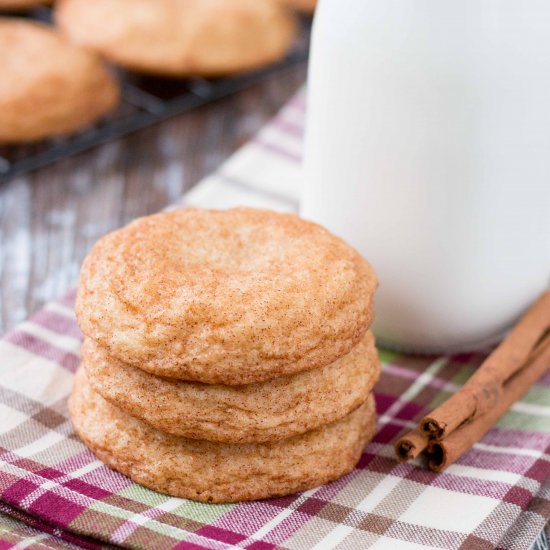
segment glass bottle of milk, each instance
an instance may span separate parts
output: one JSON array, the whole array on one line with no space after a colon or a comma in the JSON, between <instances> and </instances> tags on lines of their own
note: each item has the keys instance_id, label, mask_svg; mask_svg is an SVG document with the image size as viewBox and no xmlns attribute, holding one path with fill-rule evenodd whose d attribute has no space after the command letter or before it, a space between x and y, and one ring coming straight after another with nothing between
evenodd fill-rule
<instances>
[{"instance_id":1,"label":"glass bottle of milk","mask_svg":"<svg viewBox=\"0 0 550 550\"><path fill-rule=\"evenodd\" d=\"M356 247L373 265L379 277L375 331L381 342L402 349L434 352L473 349L499 338L541 291L548 287L550 279L550 1L542 0L320 0L314 26L308 90L308 116L302 215L321 223Z\"/></svg>"}]
</instances>

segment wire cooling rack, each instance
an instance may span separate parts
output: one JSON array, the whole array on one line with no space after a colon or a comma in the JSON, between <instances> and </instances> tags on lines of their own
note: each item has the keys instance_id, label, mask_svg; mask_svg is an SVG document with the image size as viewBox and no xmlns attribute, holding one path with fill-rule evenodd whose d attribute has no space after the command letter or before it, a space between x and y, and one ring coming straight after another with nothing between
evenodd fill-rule
<instances>
[{"instance_id":1,"label":"wire cooling rack","mask_svg":"<svg viewBox=\"0 0 550 550\"><path fill-rule=\"evenodd\" d=\"M118 138L174 116L234 94L277 74L282 73L307 60L309 47L310 20L303 16L300 20L301 31L291 51L285 59L262 69L233 76L215 79L190 78L184 79L170 79L140 76L120 70L119 77L121 88L121 101L116 111L96 125L85 128L81 132L68 137L51 139L28 145L0 146L0 181L6 181L13 177L27 173L50 164L63 158L73 155ZM27 16L47 22L51 20L51 11L47 8L39 8Z\"/></svg>"}]
</instances>

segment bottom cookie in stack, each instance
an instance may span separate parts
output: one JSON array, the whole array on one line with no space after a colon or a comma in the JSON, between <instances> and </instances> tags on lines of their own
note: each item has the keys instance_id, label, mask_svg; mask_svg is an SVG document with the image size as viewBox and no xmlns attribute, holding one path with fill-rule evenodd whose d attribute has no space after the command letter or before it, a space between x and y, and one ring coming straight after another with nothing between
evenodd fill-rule
<instances>
[{"instance_id":1,"label":"bottom cookie in stack","mask_svg":"<svg viewBox=\"0 0 550 550\"><path fill-rule=\"evenodd\" d=\"M286 495L317 486L335 479L351 471L359 459L366 443L373 437L376 427L376 417L374 399L371 393L361 406L340 420L300 435L269 443L230 444L190 439L165 433L129 415L104 399L91 388L84 370L80 369L76 376L74 390L69 402L70 411L77 432L89 448L107 465L149 488L175 496L207 502L234 502Z\"/></svg>"}]
</instances>

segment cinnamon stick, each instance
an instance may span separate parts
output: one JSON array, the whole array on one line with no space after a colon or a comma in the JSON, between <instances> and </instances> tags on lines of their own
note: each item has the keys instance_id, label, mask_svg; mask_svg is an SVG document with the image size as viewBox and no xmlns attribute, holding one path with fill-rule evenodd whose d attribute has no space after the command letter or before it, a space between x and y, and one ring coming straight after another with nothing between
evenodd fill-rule
<instances>
[{"instance_id":1,"label":"cinnamon stick","mask_svg":"<svg viewBox=\"0 0 550 550\"><path fill-rule=\"evenodd\" d=\"M433 439L429 441L427 450L428 466L433 472L440 472L459 458L484 436L487 431L505 414L512 404L521 398L530 388L550 367L550 336L546 336L545 340L536 349L523 368L514 374L504 385L501 396L497 404L483 415L457 429L442 440Z\"/></svg>"},{"instance_id":2,"label":"cinnamon stick","mask_svg":"<svg viewBox=\"0 0 550 550\"><path fill-rule=\"evenodd\" d=\"M461 426L489 412L500 409L503 402L503 388L507 381L525 365L527 359L550 326L550 291L545 291L527 312L500 345L486 360L465 384L462 389L427 416L420 421L419 427L429 438L444 439Z\"/></svg>"},{"instance_id":3,"label":"cinnamon stick","mask_svg":"<svg viewBox=\"0 0 550 550\"><path fill-rule=\"evenodd\" d=\"M396 441L395 445L395 449L398 460L402 462L413 459L428 447L428 438L426 434L422 432L419 428L416 428Z\"/></svg>"},{"instance_id":4,"label":"cinnamon stick","mask_svg":"<svg viewBox=\"0 0 550 550\"><path fill-rule=\"evenodd\" d=\"M550 366L550 291L546 291L525 314L503 342L487 359L461 390L421 420L419 426L398 440L395 445L396 454L401 461L416 457L425 449L428 457L428 467L437 472L441 471L472 447L510 407L517 400L523 395Z\"/></svg>"}]
</instances>

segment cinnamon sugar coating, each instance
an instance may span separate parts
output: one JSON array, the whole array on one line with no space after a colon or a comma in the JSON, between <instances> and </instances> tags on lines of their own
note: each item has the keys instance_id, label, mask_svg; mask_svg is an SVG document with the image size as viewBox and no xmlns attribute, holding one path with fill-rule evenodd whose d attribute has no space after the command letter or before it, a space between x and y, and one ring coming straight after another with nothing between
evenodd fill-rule
<instances>
[{"instance_id":1,"label":"cinnamon sugar coating","mask_svg":"<svg viewBox=\"0 0 550 550\"><path fill-rule=\"evenodd\" d=\"M252 444L225 444L187 439L163 433L132 417L110 404L92 390L86 379L84 371L80 369L76 376L75 387L69 402L69 409L78 434L95 454L110 467L128 476L137 483L169 495L207 502L233 502L266 498L285 495L317 486L337 478L351 471L359 459L364 447L374 434L376 421L372 395L355 411L337 422L310 432L274 443Z\"/></svg>"},{"instance_id":2,"label":"cinnamon sugar coating","mask_svg":"<svg viewBox=\"0 0 550 550\"><path fill-rule=\"evenodd\" d=\"M157 375L214 384L239 385L260 382L328 365L347 353L362 339L372 320L373 296L378 282L370 266L355 250L321 227L293 215L248 208L240 208L224 211L183 209L142 218L100 239L83 263L77 302L77 318L84 333L107 349L110 356Z\"/></svg>"},{"instance_id":3,"label":"cinnamon sugar coating","mask_svg":"<svg viewBox=\"0 0 550 550\"><path fill-rule=\"evenodd\" d=\"M84 341L82 365L93 388L107 400L131 415L144 421L162 431L183 437L233 443L274 441L297 435L335 421L349 414L364 402L379 377L380 365L372 333L367 332L364 338L346 355L325 367L261 383L238 386L209 385L156 377L142 370L125 364L109 356L106 350L89 339Z\"/></svg>"}]
</instances>

